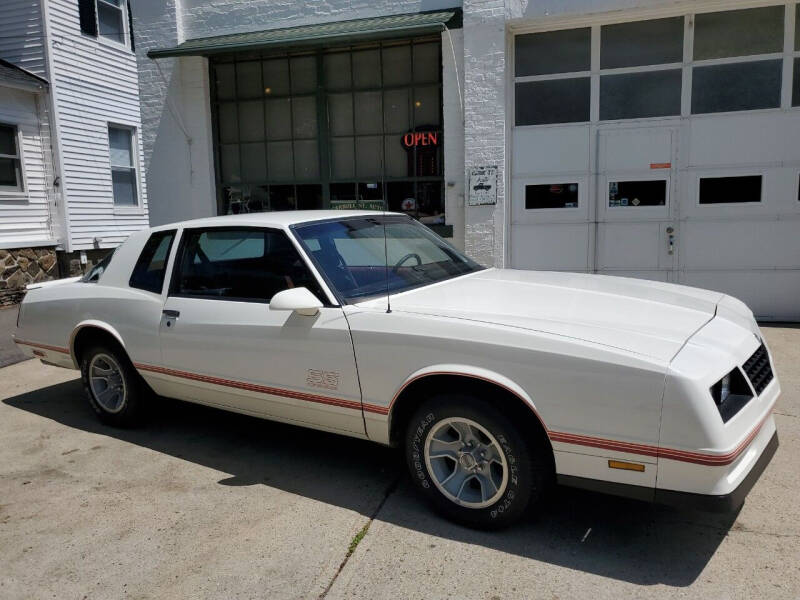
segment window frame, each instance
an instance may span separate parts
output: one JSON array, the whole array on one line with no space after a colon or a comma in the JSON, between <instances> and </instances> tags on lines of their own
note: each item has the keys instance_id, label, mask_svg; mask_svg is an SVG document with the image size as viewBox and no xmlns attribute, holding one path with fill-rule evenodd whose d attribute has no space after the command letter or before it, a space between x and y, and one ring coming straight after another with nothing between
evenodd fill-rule
<instances>
[{"instance_id":1,"label":"window frame","mask_svg":"<svg viewBox=\"0 0 800 600\"><path fill-rule=\"evenodd\" d=\"M322 297L318 298L325 308L340 306L338 304L331 302L331 289L321 277L303 249L292 236L282 228L278 227L243 225L223 225L188 228L182 228L179 242L172 266L172 271L169 276L169 284L166 297L185 298L203 300L212 300L224 302L242 302L263 304L269 306L270 302L262 299L254 298L222 297L214 295L204 295L184 294L178 292L178 284L179 272L189 235L196 234L200 235L208 231L256 231L265 233L270 232L284 236L300 257L308 272L322 292ZM313 290L308 290L316 294Z\"/></svg>"},{"instance_id":2,"label":"window frame","mask_svg":"<svg viewBox=\"0 0 800 600\"><path fill-rule=\"evenodd\" d=\"M93 34L80 29L81 35L86 37L95 39L99 42L117 48L122 47L134 52L134 45L132 40L131 21L132 17L129 0L119 0L120 4L117 6L106 0L91 0L93 7L93 12L95 33ZM122 28L122 39L118 40L100 33L99 6L101 4L120 12Z\"/></svg>"},{"instance_id":3,"label":"window frame","mask_svg":"<svg viewBox=\"0 0 800 600\"><path fill-rule=\"evenodd\" d=\"M135 125L131 125L115 122L107 122L107 139L108 149L109 179L111 187L111 197L115 214L144 214L144 209L140 171L138 135L138 129ZM115 168L120 169L132 169L135 188L135 204L131 205L127 205L117 204L113 190L113 172ZM110 130L112 129L127 130L130 134L131 153L132 165L127 166L121 165L114 165L111 161L111 147Z\"/></svg>"},{"instance_id":4,"label":"window frame","mask_svg":"<svg viewBox=\"0 0 800 600\"><path fill-rule=\"evenodd\" d=\"M800 12L799 3L793 2L777 2L766 5L753 2L738 4L734 7L701 7L690 11L669 9L643 10L623 19L611 14L604 16L581 19L566 17L545 23L513 27L507 47L511 66L508 70L510 123L512 128L532 128L614 124L618 123L671 121L689 117L699 117L764 112L774 112L790 109L800 110L800 104L792 107L792 79L794 58L800 59L800 33L800 20L795 17ZM779 106L773 107L703 113L691 113L693 67L773 60L783 60ZM695 15L763 7L779 6L784 8L783 46L780 52L711 59L694 60L693 53ZM662 19L672 17L682 17L684 22L683 47L683 61L656 65L600 69L601 29L605 26ZM630 74L677 69L682 70L681 87L681 111L677 115L600 120L600 87L602 75ZM528 125L516 125L516 85L521 82L538 81L589 76L591 82L590 97L590 121ZM516 55L515 38L519 35L585 28L591 27L591 69L586 71L519 77L515 75Z\"/></svg>"},{"instance_id":5,"label":"window frame","mask_svg":"<svg viewBox=\"0 0 800 600\"><path fill-rule=\"evenodd\" d=\"M16 186L8 186L0 185L0 196L17 196L15 197L23 196L27 197L28 186L26 177L23 150L23 138L18 124L0 121L0 126L10 127L13 131L13 137L16 151L15 155L0 154L0 158L10 159L18 164L19 180Z\"/></svg>"}]
</instances>

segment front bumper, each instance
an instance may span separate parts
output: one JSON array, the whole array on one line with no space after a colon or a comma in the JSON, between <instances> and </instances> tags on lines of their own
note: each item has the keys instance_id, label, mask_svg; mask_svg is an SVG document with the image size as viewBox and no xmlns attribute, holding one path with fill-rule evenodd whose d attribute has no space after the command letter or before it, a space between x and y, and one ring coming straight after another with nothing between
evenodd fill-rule
<instances>
[{"instance_id":1,"label":"front bumper","mask_svg":"<svg viewBox=\"0 0 800 600\"><path fill-rule=\"evenodd\" d=\"M748 473L734 490L726 494L720 495L714 495L659 489L655 489L654 502L681 508L687 508L713 512L731 512L736 510L743 504L746 497L767 466L774 455L779 445L777 432L776 430L765 446L761 454Z\"/></svg>"}]
</instances>

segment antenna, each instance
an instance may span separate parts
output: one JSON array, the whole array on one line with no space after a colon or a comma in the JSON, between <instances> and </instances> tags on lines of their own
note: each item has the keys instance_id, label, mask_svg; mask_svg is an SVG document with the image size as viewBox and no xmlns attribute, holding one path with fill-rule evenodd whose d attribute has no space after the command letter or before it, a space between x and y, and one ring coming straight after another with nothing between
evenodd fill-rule
<instances>
[{"instance_id":1,"label":"antenna","mask_svg":"<svg viewBox=\"0 0 800 600\"><path fill-rule=\"evenodd\" d=\"M388 261L388 243L386 229L386 222L387 194L385 182L385 146L381 152L381 194L383 198L383 209L382 218L384 238L385 270L385 277L387 301L387 314L391 313L390 298L389 270Z\"/></svg>"},{"instance_id":2,"label":"antenna","mask_svg":"<svg viewBox=\"0 0 800 600\"><path fill-rule=\"evenodd\" d=\"M385 261L385 276L386 284L387 306L387 313L391 313L390 299L389 286L389 277L388 254L388 246L386 230L386 216L385 203L384 201L383 222L384 241Z\"/></svg>"}]
</instances>

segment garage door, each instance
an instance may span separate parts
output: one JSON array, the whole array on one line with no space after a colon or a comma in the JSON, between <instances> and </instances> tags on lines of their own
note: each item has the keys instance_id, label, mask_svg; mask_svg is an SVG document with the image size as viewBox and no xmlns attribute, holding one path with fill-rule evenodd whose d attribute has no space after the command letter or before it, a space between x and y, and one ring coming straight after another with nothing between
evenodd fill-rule
<instances>
[{"instance_id":1,"label":"garage door","mask_svg":"<svg viewBox=\"0 0 800 600\"><path fill-rule=\"evenodd\" d=\"M515 34L514 42L514 123L511 150L511 202L509 260L513 268L595 272L683 283L730 293L745 300L761 318L800 320L800 143L800 39L794 32L800 11L796 3L721 12L705 12L621 23L600 23L589 27Z\"/></svg>"}]
</instances>

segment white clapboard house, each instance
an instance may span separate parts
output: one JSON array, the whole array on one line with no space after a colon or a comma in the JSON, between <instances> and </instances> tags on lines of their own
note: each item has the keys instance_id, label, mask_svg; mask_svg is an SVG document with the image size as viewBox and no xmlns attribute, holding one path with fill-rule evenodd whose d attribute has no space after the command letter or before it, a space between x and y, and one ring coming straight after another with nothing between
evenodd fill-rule
<instances>
[{"instance_id":1,"label":"white clapboard house","mask_svg":"<svg viewBox=\"0 0 800 600\"><path fill-rule=\"evenodd\" d=\"M15 300L26 283L84 270L97 258L126 239L129 234L148 225L147 200L139 130L141 122L134 40L128 0L1 0L0 5L0 199L0 303Z\"/></svg>"}]
</instances>

